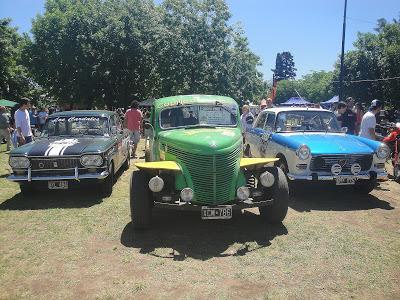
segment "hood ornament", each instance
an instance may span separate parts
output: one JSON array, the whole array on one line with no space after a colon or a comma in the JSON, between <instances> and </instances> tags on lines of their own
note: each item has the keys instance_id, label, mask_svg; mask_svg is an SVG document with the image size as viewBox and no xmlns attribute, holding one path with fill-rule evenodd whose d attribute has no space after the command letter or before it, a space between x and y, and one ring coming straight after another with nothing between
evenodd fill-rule
<instances>
[{"instance_id":1,"label":"hood ornament","mask_svg":"<svg viewBox=\"0 0 400 300\"><path fill-rule=\"evenodd\" d=\"M211 141L209 145L210 145L211 148L216 148L217 146L217 145L216 141Z\"/></svg>"}]
</instances>

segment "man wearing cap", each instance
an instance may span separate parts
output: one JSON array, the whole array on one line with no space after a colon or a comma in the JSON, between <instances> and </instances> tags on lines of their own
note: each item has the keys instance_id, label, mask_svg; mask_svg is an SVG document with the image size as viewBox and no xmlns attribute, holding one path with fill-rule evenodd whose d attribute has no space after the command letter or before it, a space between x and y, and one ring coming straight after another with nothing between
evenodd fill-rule
<instances>
[{"instance_id":1,"label":"man wearing cap","mask_svg":"<svg viewBox=\"0 0 400 300\"><path fill-rule=\"evenodd\" d=\"M376 116L381 110L382 106L382 102L376 99L371 102L371 105L368 112L364 114L364 115L361 122L359 136L373 140L380 140L379 136L377 135L375 131L376 123Z\"/></svg>"},{"instance_id":2,"label":"man wearing cap","mask_svg":"<svg viewBox=\"0 0 400 300\"><path fill-rule=\"evenodd\" d=\"M11 150L10 149L11 142L11 137L10 133L11 133L10 119L8 115L7 116L5 107L1 106L0 107L0 143L3 139L4 138L6 140L7 144L7 151Z\"/></svg>"}]
</instances>

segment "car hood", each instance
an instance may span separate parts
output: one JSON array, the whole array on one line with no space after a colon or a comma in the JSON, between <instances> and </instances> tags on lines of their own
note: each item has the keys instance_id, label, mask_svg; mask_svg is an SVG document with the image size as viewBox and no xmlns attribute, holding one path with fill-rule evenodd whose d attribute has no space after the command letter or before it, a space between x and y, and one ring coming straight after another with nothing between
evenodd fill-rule
<instances>
[{"instance_id":1,"label":"car hood","mask_svg":"<svg viewBox=\"0 0 400 300\"><path fill-rule=\"evenodd\" d=\"M80 155L84 153L99 153L108 149L113 143L113 139L105 137L76 137L67 137L63 138L42 138L38 139L33 142L17 148L10 153L10 155L42 156L51 156L74 155Z\"/></svg>"},{"instance_id":2,"label":"car hood","mask_svg":"<svg viewBox=\"0 0 400 300\"><path fill-rule=\"evenodd\" d=\"M170 146L175 146L183 150L186 150L193 153L206 154L217 153L228 148L237 147L241 142L242 136L239 128L189 128L185 129L180 129L164 131L159 134L160 143L164 143Z\"/></svg>"},{"instance_id":3,"label":"car hood","mask_svg":"<svg viewBox=\"0 0 400 300\"><path fill-rule=\"evenodd\" d=\"M356 136L338 133L279 133L273 135L272 139L281 144L288 146L289 148L296 149L303 144L307 145L310 149L312 154L360 154L373 153L375 149L379 146L379 143L374 141L369 141L367 144L363 139Z\"/></svg>"}]
</instances>

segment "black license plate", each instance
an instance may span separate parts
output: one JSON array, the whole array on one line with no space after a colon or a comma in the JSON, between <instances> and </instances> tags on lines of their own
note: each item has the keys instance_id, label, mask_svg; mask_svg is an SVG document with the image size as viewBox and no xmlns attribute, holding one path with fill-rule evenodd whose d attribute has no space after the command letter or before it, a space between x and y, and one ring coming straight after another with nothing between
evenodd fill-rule
<instances>
[{"instance_id":1,"label":"black license plate","mask_svg":"<svg viewBox=\"0 0 400 300\"><path fill-rule=\"evenodd\" d=\"M231 219L232 217L232 206L230 205L225 205L227 206L223 206L213 207L203 206L201 210L201 218L204 219Z\"/></svg>"}]
</instances>

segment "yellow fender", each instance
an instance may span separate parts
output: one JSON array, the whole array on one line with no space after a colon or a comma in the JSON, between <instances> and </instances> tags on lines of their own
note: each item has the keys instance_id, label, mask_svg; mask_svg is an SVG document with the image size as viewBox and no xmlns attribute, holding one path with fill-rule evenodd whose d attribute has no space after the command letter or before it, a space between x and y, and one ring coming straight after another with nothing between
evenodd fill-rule
<instances>
[{"instance_id":1,"label":"yellow fender","mask_svg":"<svg viewBox=\"0 0 400 300\"><path fill-rule=\"evenodd\" d=\"M279 160L279 158L241 158L240 163L240 168L245 168L253 166L263 166L270 163L273 163Z\"/></svg>"},{"instance_id":2,"label":"yellow fender","mask_svg":"<svg viewBox=\"0 0 400 300\"><path fill-rule=\"evenodd\" d=\"M156 161L154 162L147 162L135 163L135 165L138 169L146 171L159 170L167 170L176 172L180 172L181 170L180 166L174 161Z\"/></svg>"}]
</instances>

